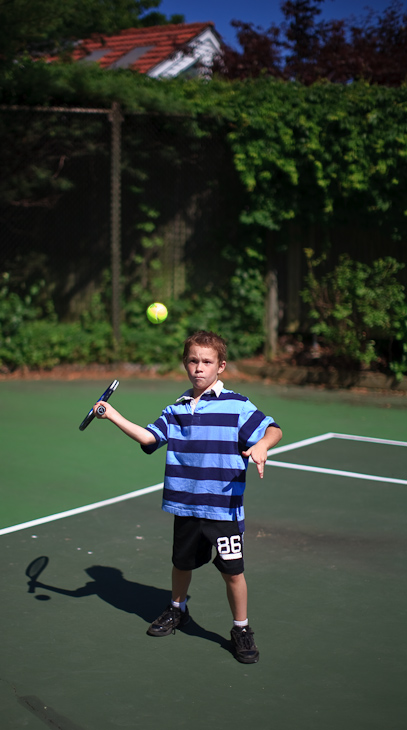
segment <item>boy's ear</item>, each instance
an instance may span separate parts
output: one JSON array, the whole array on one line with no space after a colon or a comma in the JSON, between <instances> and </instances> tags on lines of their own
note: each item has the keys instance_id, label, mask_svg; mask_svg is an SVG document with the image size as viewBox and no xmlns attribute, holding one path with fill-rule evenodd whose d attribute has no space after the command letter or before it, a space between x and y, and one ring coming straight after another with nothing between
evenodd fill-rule
<instances>
[{"instance_id":1,"label":"boy's ear","mask_svg":"<svg viewBox=\"0 0 407 730\"><path fill-rule=\"evenodd\" d=\"M221 361L219 364L218 371L218 375L222 373L225 369L226 367L226 361Z\"/></svg>"}]
</instances>

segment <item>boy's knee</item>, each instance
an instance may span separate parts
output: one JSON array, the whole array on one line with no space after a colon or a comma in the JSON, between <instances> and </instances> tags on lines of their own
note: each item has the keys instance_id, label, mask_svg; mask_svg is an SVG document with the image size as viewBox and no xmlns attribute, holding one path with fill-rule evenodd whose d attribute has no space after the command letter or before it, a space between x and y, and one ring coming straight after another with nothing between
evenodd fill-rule
<instances>
[{"instance_id":1,"label":"boy's knee","mask_svg":"<svg viewBox=\"0 0 407 730\"><path fill-rule=\"evenodd\" d=\"M222 576L226 583L232 585L236 585L245 580L244 575L243 573L235 574L228 574L222 573Z\"/></svg>"}]
</instances>

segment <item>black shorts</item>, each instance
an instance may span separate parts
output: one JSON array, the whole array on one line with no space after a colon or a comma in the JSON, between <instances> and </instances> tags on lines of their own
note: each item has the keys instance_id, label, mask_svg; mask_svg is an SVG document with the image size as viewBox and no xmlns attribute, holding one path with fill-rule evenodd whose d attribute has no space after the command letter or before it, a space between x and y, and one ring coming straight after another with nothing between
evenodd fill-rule
<instances>
[{"instance_id":1,"label":"black shorts","mask_svg":"<svg viewBox=\"0 0 407 730\"><path fill-rule=\"evenodd\" d=\"M180 570L194 570L209 562L212 557L212 547L216 548L216 556L213 562L220 572L231 575L241 574L244 570L243 549L243 542L244 534L240 532L237 521L217 521L192 517L186 517L174 516L174 534L172 563Z\"/></svg>"}]
</instances>

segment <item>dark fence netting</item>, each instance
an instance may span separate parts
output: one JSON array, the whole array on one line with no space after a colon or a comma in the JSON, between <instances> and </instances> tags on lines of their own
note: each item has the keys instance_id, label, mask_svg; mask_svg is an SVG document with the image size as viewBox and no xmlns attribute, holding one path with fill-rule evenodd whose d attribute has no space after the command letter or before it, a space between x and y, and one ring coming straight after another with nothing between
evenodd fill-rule
<instances>
[{"instance_id":1,"label":"dark fence netting","mask_svg":"<svg viewBox=\"0 0 407 730\"><path fill-rule=\"evenodd\" d=\"M119 227L122 286L124 292L136 282L164 297L177 298L184 292L187 280L191 286L204 286L208 280L214 282L219 278L218 252L226 237L231 241L236 234L238 222L237 198L241 192L224 136L203 122L197 135L192 119L132 114L119 115L119 162L120 191L114 201L112 114L107 110L9 108L0 109L2 171L0 185L0 266L16 283L43 278L54 285L53 297L58 315L63 318L73 318L82 310L93 291L102 285L110 287L109 276L112 252L112 225Z\"/></svg>"},{"instance_id":2,"label":"dark fence netting","mask_svg":"<svg viewBox=\"0 0 407 730\"><path fill-rule=\"evenodd\" d=\"M15 281L43 278L54 285L54 296L60 314L75 310L82 296L109 263L110 151L110 126L106 113L77 113L66 110L55 111L24 109L7 109L0 112L2 172L0 186L0 257L2 270L7 271Z\"/></svg>"},{"instance_id":3,"label":"dark fence netting","mask_svg":"<svg viewBox=\"0 0 407 730\"><path fill-rule=\"evenodd\" d=\"M186 286L202 289L209 281L216 282L220 276L224 279L228 273L219 259L220 249L225 247L225 241L236 239L239 214L238 199L240 187L226 142L226 136L208 122L200 121L200 134L197 136L191 119L179 117L145 116L127 115L123 123L122 138L123 174L122 197L122 255L128 277L132 271L141 278L142 287L149 287L149 262L157 256L162 264L160 281L164 295L175 298L182 294Z\"/></svg>"}]
</instances>

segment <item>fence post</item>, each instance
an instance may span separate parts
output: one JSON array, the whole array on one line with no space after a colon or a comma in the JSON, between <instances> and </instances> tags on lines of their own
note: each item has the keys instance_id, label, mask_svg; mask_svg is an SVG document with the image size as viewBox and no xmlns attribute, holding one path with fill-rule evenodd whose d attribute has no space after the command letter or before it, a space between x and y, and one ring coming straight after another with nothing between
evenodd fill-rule
<instances>
[{"instance_id":1,"label":"fence post","mask_svg":"<svg viewBox=\"0 0 407 730\"><path fill-rule=\"evenodd\" d=\"M111 125L111 237L111 261L112 283L112 318L113 334L116 348L120 340L120 286L121 264L121 124L123 120L118 102L113 102L109 118Z\"/></svg>"},{"instance_id":2,"label":"fence post","mask_svg":"<svg viewBox=\"0 0 407 730\"><path fill-rule=\"evenodd\" d=\"M291 222L289 225L289 238L287 254L288 263L287 278L287 290L286 327L286 331L292 333L298 332L300 326L301 304L300 294L302 281L301 276L302 237L299 226Z\"/></svg>"},{"instance_id":3,"label":"fence post","mask_svg":"<svg viewBox=\"0 0 407 730\"><path fill-rule=\"evenodd\" d=\"M276 257L273 233L268 231L266 239L266 273L265 282L266 286L265 305L265 315L264 319L265 329L264 355L267 361L271 361L277 355L279 327L279 305L278 276L276 262Z\"/></svg>"},{"instance_id":4,"label":"fence post","mask_svg":"<svg viewBox=\"0 0 407 730\"><path fill-rule=\"evenodd\" d=\"M267 290L266 297L265 320L266 324L265 357L268 362L277 354L278 338L279 316L278 285L278 280L277 273L275 269L270 268L267 274L266 281Z\"/></svg>"}]
</instances>

